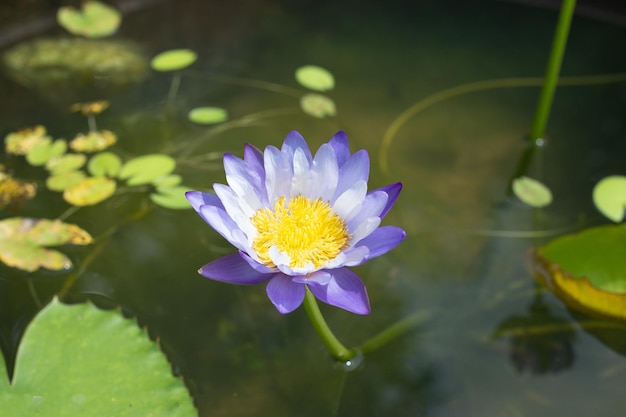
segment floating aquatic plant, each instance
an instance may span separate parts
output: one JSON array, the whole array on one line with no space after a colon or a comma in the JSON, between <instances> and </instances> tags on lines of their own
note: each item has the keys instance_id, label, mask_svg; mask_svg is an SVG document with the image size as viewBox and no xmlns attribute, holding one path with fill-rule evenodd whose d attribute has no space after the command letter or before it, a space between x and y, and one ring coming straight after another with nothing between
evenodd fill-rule
<instances>
[{"instance_id":1,"label":"floating aquatic plant","mask_svg":"<svg viewBox=\"0 0 626 417\"><path fill-rule=\"evenodd\" d=\"M100 2L93 0L87 0L82 5L81 11L68 5L60 8L57 13L57 20L60 25L74 35L79 35L91 38L97 38L109 36L116 32L121 22L121 14L115 8Z\"/></svg>"},{"instance_id":2,"label":"floating aquatic plant","mask_svg":"<svg viewBox=\"0 0 626 417\"><path fill-rule=\"evenodd\" d=\"M11 132L5 136L5 149L8 154L25 155L36 145L41 142L50 141L53 139L47 134L45 126L38 125L37 126L26 128L15 132Z\"/></svg>"},{"instance_id":3,"label":"floating aquatic plant","mask_svg":"<svg viewBox=\"0 0 626 417\"><path fill-rule=\"evenodd\" d=\"M317 118L323 118L329 116L336 116L336 107L334 101L323 95L315 93L310 93L301 97L300 102L300 106L305 113Z\"/></svg>"},{"instance_id":4,"label":"floating aquatic plant","mask_svg":"<svg viewBox=\"0 0 626 417\"><path fill-rule=\"evenodd\" d=\"M228 114L226 110L222 108L216 107L198 107L191 110L188 114L188 119L193 122L199 124L215 124L225 122L228 118Z\"/></svg>"},{"instance_id":5,"label":"floating aquatic plant","mask_svg":"<svg viewBox=\"0 0 626 417\"><path fill-rule=\"evenodd\" d=\"M85 152L89 153L98 152L108 148L117 142L117 135L111 131L105 130L98 131L94 130L86 134L80 133L71 141L69 145L72 150L76 152Z\"/></svg>"},{"instance_id":6,"label":"floating aquatic plant","mask_svg":"<svg viewBox=\"0 0 626 417\"><path fill-rule=\"evenodd\" d=\"M530 206L538 208L548 206L552 201L552 194L549 188L539 181L525 176L521 176L513 181L512 186L513 193L523 202Z\"/></svg>"},{"instance_id":7,"label":"floating aquatic plant","mask_svg":"<svg viewBox=\"0 0 626 417\"><path fill-rule=\"evenodd\" d=\"M616 223L623 221L626 208L626 176L613 175L604 178L595 185L593 192L593 201L597 209L605 216L612 221Z\"/></svg>"},{"instance_id":8,"label":"floating aquatic plant","mask_svg":"<svg viewBox=\"0 0 626 417\"><path fill-rule=\"evenodd\" d=\"M29 200L35 197L37 188L35 183L28 182L13 178L10 174L4 172L4 166L0 171L0 210L3 210L7 208L14 210L18 209Z\"/></svg>"},{"instance_id":9,"label":"floating aquatic plant","mask_svg":"<svg viewBox=\"0 0 626 417\"><path fill-rule=\"evenodd\" d=\"M303 86L312 90L319 91L327 91L333 89L335 86L334 76L327 70L319 66L313 65L307 65L298 68L295 73L295 77L298 83Z\"/></svg>"},{"instance_id":10,"label":"floating aquatic plant","mask_svg":"<svg viewBox=\"0 0 626 417\"><path fill-rule=\"evenodd\" d=\"M166 72L174 72L168 94L168 99L173 100L176 96L180 85L181 79L180 70L181 70L193 64L197 59L197 54L193 51L189 49L175 49L162 52L152 58L150 65L155 71Z\"/></svg>"}]
</instances>

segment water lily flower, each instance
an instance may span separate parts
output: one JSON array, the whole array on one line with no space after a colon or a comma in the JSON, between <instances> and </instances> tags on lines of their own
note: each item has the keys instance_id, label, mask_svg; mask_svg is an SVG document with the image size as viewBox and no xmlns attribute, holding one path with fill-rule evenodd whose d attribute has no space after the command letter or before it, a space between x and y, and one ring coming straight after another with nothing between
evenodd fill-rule
<instances>
[{"instance_id":1,"label":"water lily flower","mask_svg":"<svg viewBox=\"0 0 626 417\"><path fill-rule=\"evenodd\" d=\"M210 279L236 284L255 284L267 282L266 293L280 313L289 313L301 305L304 299L306 288L321 301L357 314L368 314L371 310L364 282L348 267L360 265L369 259L382 255L397 246L405 237L404 230L393 226L380 226L381 219L387 214L399 195L402 185L398 183L367 192L367 182L369 174L369 155L364 149L351 154L345 132L338 132L312 156L305 139L296 130L287 134L281 149L269 145L263 153L252 145L245 145L243 159L227 153L224 157L224 166L228 185L218 184L213 185L215 194L196 191L186 192L187 199L202 218L239 251L215 260L200 268L199 273Z\"/></svg>"}]
</instances>

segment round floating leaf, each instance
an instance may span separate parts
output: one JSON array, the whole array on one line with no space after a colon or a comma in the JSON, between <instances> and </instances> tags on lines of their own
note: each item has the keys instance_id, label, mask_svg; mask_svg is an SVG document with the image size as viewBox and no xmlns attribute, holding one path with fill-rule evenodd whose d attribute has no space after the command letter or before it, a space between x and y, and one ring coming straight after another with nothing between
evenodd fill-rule
<instances>
[{"instance_id":1,"label":"round floating leaf","mask_svg":"<svg viewBox=\"0 0 626 417\"><path fill-rule=\"evenodd\" d=\"M188 49L177 49L173 50L169 50L158 54L151 61L151 66L154 70L163 72L180 70L189 66L195 62L197 58L197 54L193 51Z\"/></svg>"},{"instance_id":2,"label":"round floating leaf","mask_svg":"<svg viewBox=\"0 0 626 417\"><path fill-rule=\"evenodd\" d=\"M606 225L587 229L578 234L564 236L556 239L537 251L534 264L538 279L546 284L569 306L593 314L626 320L626 228L620 225Z\"/></svg>"},{"instance_id":3,"label":"round floating leaf","mask_svg":"<svg viewBox=\"0 0 626 417\"><path fill-rule=\"evenodd\" d=\"M327 70L321 67L313 65L306 65L297 69L295 73L295 78L299 84L307 88L318 91L326 91L334 88L335 82L333 75Z\"/></svg>"},{"instance_id":4,"label":"round floating leaf","mask_svg":"<svg viewBox=\"0 0 626 417\"><path fill-rule=\"evenodd\" d=\"M34 166L41 166L45 164L52 156L51 155L52 142L50 138L45 138L38 142L30 149L26 155L26 159L28 163Z\"/></svg>"},{"instance_id":5,"label":"round floating leaf","mask_svg":"<svg viewBox=\"0 0 626 417\"><path fill-rule=\"evenodd\" d=\"M87 168L90 173L94 176L102 176L115 177L121 168L122 162L118 155L110 152L101 152L92 157L89 162Z\"/></svg>"},{"instance_id":6,"label":"round floating leaf","mask_svg":"<svg viewBox=\"0 0 626 417\"><path fill-rule=\"evenodd\" d=\"M69 203L76 206L84 206L93 205L105 200L112 196L116 189L116 182L113 180L106 177L91 177L85 179L78 184L65 190L62 197Z\"/></svg>"},{"instance_id":7,"label":"round floating leaf","mask_svg":"<svg viewBox=\"0 0 626 417\"><path fill-rule=\"evenodd\" d=\"M61 156L49 159L46 164L46 169L53 174L58 174L69 171L73 171L82 167L85 163L87 159L85 155L81 154L67 154Z\"/></svg>"},{"instance_id":8,"label":"round floating leaf","mask_svg":"<svg viewBox=\"0 0 626 417\"><path fill-rule=\"evenodd\" d=\"M70 110L74 112L79 112L85 116L92 115L96 115L101 113L109 107L110 102L106 100L99 100L96 101L76 103L70 106Z\"/></svg>"},{"instance_id":9,"label":"round floating leaf","mask_svg":"<svg viewBox=\"0 0 626 417\"><path fill-rule=\"evenodd\" d=\"M156 204L163 207L171 209L187 209L191 207L188 201L185 197L185 193L191 189L189 187L181 186L176 186L174 187L170 187L158 188L156 193L150 194L150 199Z\"/></svg>"},{"instance_id":10,"label":"round floating leaf","mask_svg":"<svg viewBox=\"0 0 626 417\"><path fill-rule=\"evenodd\" d=\"M11 132L5 136L5 148L7 153L19 155L26 155L34 146L40 142L45 141L51 142L52 138L46 135L46 127L39 125L37 126L20 130L16 132Z\"/></svg>"},{"instance_id":11,"label":"round floating leaf","mask_svg":"<svg viewBox=\"0 0 626 417\"><path fill-rule=\"evenodd\" d=\"M180 175L170 174L172 175L168 175L160 177L152 181L152 184L159 188L164 188L171 187L179 185L182 181L182 177Z\"/></svg>"},{"instance_id":12,"label":"round floating leaf","mask_svg":"<svg viewBox=\"0 0 626 417\"><path fill-rule=\"evenodd\" d=\"M58 173L47 178L46 183L47 188L53 191L63 191L67 189L75 186L82 182L86 178L85 174L81 171L67 171L65 172Z\"/></svg>"},{"instance_id":13,"label":"round floating leaf","mask_svg":"<svg viewBox=\"0 0 626 417\"><path fill-rule=\"evenodd\" d=\"M91 0L83 3L82 11L71 7L60 7L57 13L57 20L60 25L72 34L95 38L108 36L115 33L121 22L121 15L115 8L99 2Z\"/></svg>"},{"instance_id":14,"label":"round floating leaf","mask_svg":"<svg viewBox=\"0 0 626 417\"><path fill-rule=\"evenodd\" d=\"M515 195L523 202L533 207L539 208L549 205L552 201L552 194L548 187L547 187L542 183L534 179L523 176L513 180L512 189Z\"/></svg>"},{"instance_id":15,"label":"round floating leaf","mask_svg":"<svg viewBox=\"0 0 626 417\"><path fill-rule=\"evenodd\" d=\"M58 220L39 219L15 217L0 221L0 261L12 267L33 272L41 267L53 270L58 270L71 268L72 264L68 257L56 251L42 246L52 246L64 244L74 244L83 245L91 243L93 239L88 233L76 225L64 223Z\"/></svg>"},{"instance_id":16,"label":"round floating leaf","mask_svg":"<svg viewBox=\"0 0 626 417\"><path fill-rule=\"evenodd\" d=\"M188 114L188 119L193 122L200 124L214 124L223 122L228 119L228 115L226 110L221 108L215 107L199 107L191 110Z\"/></svg>"},{"instance_id":17,"label":"round floating leaf","mask_svg":"<svg viewBox=\"0 0 626 417\"><path fill-rule=\"evenodd\" d=\"M593 191L593 200L595 205L600 212L612 221L618 223L624 219L624 214L626 207L626 176L621 176L615 175L606 177L596 184Z\"/></svg>"},{"instance_id":18,"label":"round floating leaf","mask_svg":"<svg viewBox=\"0 0 626 417\"><path fill-rule=\"evenodd\" d=\"M165 175L169 174L174 170L176 163L174 159L167 155L161 154L151 154L128 160L122 167L118 175L120 179L127 180L128 185L136 185L149 184L154 180Z\"/></svg>"},{"instance_id":19,"label":"round floating leaf","mask_svg":"<svg viewBox=\"0 0 626 417\"><path fill-rule=\"evenodd\" d=\"M95 152L103 150L111 146L117 142L117 137L113 132L106 130L100 131L93 131L86 134L79 133L70 143L71 149L77 152Z\"/></svg>"},{"instance_id":20,"label":"round floating leaf","mask_svg":"<svg viewBox=\"0 0 626 417\"><path fill-rule=\"evenodd\" d=\"M18 210L21 206L36 195L37 187L35 183L31 183L15 179L8 174L0 171L0 210L10 207L14 211Z\"/></svg>"},{"instance_id":21,"label":"round floating leaf","mask_svg":"<svg viewBox=\"0 0 626 417\"><path fill-rule=\"evenodd\" d=\"M18 348L13 378L10 384L6 376L0 375L0 410L8 416L73 416L90 417L113 416L189 417L197 415L190 396L181 380L172 375L170 365L158 347L135 322L124 318L118 311L102 311L90 304L65 305L55 299L42 310L29 325ZM0 374L6 374L5 364L0 354Z\"/></svg>"},{"instance_id":22,"label":"round floating leaf","mask_svg":"<svg viewBox=\"0 0 626 417\"><path fill-rule=\"evenodd\" d=\"M306 113L317 118L323 118L327 116L336 116L336 110L335 103L329 98L323 95L311 93L306 95L301 98L300 103L302 110Z\"/></svg>"}]
</instances>

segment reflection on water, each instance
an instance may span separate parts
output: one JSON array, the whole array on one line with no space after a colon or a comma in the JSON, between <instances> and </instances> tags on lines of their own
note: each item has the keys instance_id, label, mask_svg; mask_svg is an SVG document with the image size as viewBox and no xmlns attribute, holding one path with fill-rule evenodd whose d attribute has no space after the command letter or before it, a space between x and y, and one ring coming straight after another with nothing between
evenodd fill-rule
<instances>
[{"instance_id":1,"label":"reflection on water","mask_svg":"<svg viewBox=\"0 0 626 417\"><path fill-rule=\"evenodd\" d=\"M196 267L231 250L193 214L146 206L145 196L130 194L76 212L68 219L96 235L123 222L65 297L69 301L93 300L107 306L118 304L150 329L188 385L203 416L331 415L466 416L612 416L626 405L622 392L626 377L624 358L586 332L557 299L545 293L538 303L534 283L522 264L525 251L551 237L541 231L576 229L581 214L587 223L599 221L591 207L591 188L597 179L622 169L625 150L623 118L626 94L622 84L564 87L558 90L545 147L537 156L530 172L554 190L555 205L539 213L505 199L506 182L523 147L539 90L533 87L496 89L461 95L424 108L401 126L388 149L388 173L373 163L370 183L373 188L398 180L404 183L403 194L386 222L407 229L408 239L394 251L357 269L368 286L373 313L362 318L322 306L331 327L348 345L357 345L393 322L420 310L431 317L411 334L365 357L361 368L347 374L334 365L300 310L282 317L268 303L261 287L234 287L211 282L196 275ZM340 128L349 134L354 150L365 147L376 162L382 139L391 122L414 103L447 88L481 80L542 75L556 12L500 3L441 5L436 2L365 3L269 2L220 3L196 1L164 1L143 11L127 15L118 37L138 42L148 56L174 46L196 49L200 62L185 75L175 105L164 105L170 77L157 73L124 93L101 90L102 97L81 97L81 101L109 98L112 107L98 118L98 126L118 133L117 152L126 157L166 151L176 158L187 186L208 190L214 182L224 182L220 157L225 150L239 154L247 141L259 147L280 143L288 130L299 129L315 149ZM3 78L0 114L1 134L41 123L58 138L84 128L84 120L68 113L66 97L45 97ZM624 71L624 29L576 18L563 69L565 75L587 75ZM28 276L0 266L0 314L2 349L11 357L26 318L37 309L26 282L30 278L39 299L46 300L59 291L68 275L42 272ZM337 118L315 119L300 111L297 96L253 83L229 82L229 77L280 84L298 92L292 71L304 64L318 64L333 72L338 86L328 94L337 104ZM230 129L213 130L188 123L185 112L202 104L226 108L235 122ZM36 217L56 217L68 207L56 194L44 192L20 214ZM509 335L511 346L489 337L499 330L533 328L535 322L558 327L554 332ZM41 174L15 159L1 161L28 180L41 180ZM75 247L67 252L79 263L89 252ZM139 211L141 218L127 219Z\"/></svg>"}]
</instances>

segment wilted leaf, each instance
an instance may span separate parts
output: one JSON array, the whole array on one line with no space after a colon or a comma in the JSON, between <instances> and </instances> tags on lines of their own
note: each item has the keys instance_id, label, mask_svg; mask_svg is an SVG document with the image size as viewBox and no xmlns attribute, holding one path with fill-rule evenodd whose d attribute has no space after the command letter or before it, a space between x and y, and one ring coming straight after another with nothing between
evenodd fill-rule
<instances>
[{"instance_id":1,"label":"wilted leaf","mask_svg":"<svg viewBox=\"0 0 626 417\"><path fill-rule=\"evenodd\" d=\"M22 181L13 178L6 173L0 172L0 211L8 207L15 209L19 207L27 201L33 198L36 194L36 184Z\"/></svg>"},{"instance_id":2,"label":"wilted leaf","mask_svg":"<svg viewBox=\"0 0 626 417\"><path fill-rule=\"evenodd\" d=\"M544 207L550 204L552 200L552 192L544 184L534 179L523 176L513 180L512 189L515 195L523 202L533 207L539 208Z\"/></svg>"},{"instance_id":3,"label":"wilted leaf","mask_svg":"<svg viewBox=\"0 0 626 417\"><path fill-rule=\"evenodd\" d=\"M188 201L185 197L185 193L191 189L189 187L181 186L176 186L174 187L168 187L158 188L156 193L150 194L150 199L156 204L163 207L171 209L187 209L191 207Z\"/></svg>"},{"instance_id":4,"label":"wilted leaf","mask_svg":"<svg viewBox=\"0 0 626 417\"><path fill-rule=\"evenodd\" d=\"M533 268L538 279L543 282L570 307L592 314L626 320L626 228L618 225L608 225L588 229L578 234L568 235L555 239L535 253Z\"/></svg>"},{"instance_id":5,"label":"wilted leaf","mask_svg":"<svg viewBox=\"0 0 626 417\"><path fill-rule=\"evenodd\" d=\"M51 190L60 192L77 185L81 183L87 176L81 171L66 171L51 176L46 179L46 187Z\"/></svg>"},{"instance_id":6,"label":"wilted leaf","mask_svg":"<svg viewBox=\"0 0 626 417\"><path fill-rule=\"evenodd\" d=\"M335 103L329 98L323 95L314 93L306 94L301 98L300 103L302 110L306 113L317 118L323 118L327 116L336 116L336 110Z\"/></svg>"},{"instance_id":7,"label":"wilted leaf","mask_svg":"<svg viewBox=\"0 0 626 417\"><path fill-rule=\"evenodd\" d=\"M612 221L618 223L623 220L626 207L626 176L621 176L616 175L606 177L596 184L593 191L593 200L595 205L600 212Z\"/></svg>"},{"instance_id":8,"label":"wilted leaf","mask_svg":"<svg viewBox=\"0 0 626 417\"><path fill-rule=\"evenodd\" d=\"M25 155L37 144L43 141L51 142L52 138L46 134L46 127L39 125L37 126L20 130L16 132L11 132L5 136L5 149L8 154Z\"/></svg>"},{"instance_id":9,"label":"wilted leaf","mask_svg":"<svg viewBox=\"0 0 626 417\"><path fill-rule=\"evenodd\" d=\"M295 73L295 78L299 84L307 88L318 91L326 91L334 88L335 82L333 75L327 70L321 67L313 65L306 65L297 69Z\"/></svg>"},{"instance_id":10,"label":"wilted leaf","mask_svg":"<svg viewBox=\"0 0 626 417\"><path fill-rule=\"evenodd\" d=\"M110 152L102 152L93 156L89 161L87 169L94 176L100 176L115 177L121 168L122 162L118 155Z\"/></svg>"},{"instance_id":11,"label":"wilted leaf","mask_svg":"<svg viewBox=\"0 0 626 417\"><path fill-rule=\"evenodd\" d=\"M94 205L111 197L114 193L116 189L116 182L113 180L106 177L89 177L72 187L65 190L62 197L69 203L76 206L83 206Z\"/></svg>"},{"instance_id":12,"label":"wilted leaf","mask_svg":"<svg viewBox=\"0 0 626 417\"><path fill-rule=\"evenodd\" d=\"M77 152L95 152L103 150L111 146L116 143L117 137L113 132L106 130L100 131L93 131L86 134L79 133L70 143L70 148Z\"/></svg>"},{"instance_id":13,"label":"wilted leaf","mask_svg":"<svg viewBox=\"0 0 626 417\"><path fill-rule=\"evenodd\" d=\"M196 61L197 57L196 53L194 51L187 49L177 49L173 50L169 50L158 54L151 61L151 66L154 70L163 72L180 70L189 66Z\"/></svg>"},{"instance_id":14,"label":"wilted leaf","mask_svg":"<svg viewBox=\"0 0 626 417\"><path fill-rule=\"evenodd\" d=\"M102 311L90 304L65 305L55 299L42 310L28 326L18 348L13 376L13 381L9 382L4 361L0 354L0 409L5 416L69 416L92 417L114 416L187 417L197 416L192 400L182 381L172 375L171 366L157 346L135 322L124 318L118 311Z\"/></svg>"},{"instance_id":15,"label":"wilted leaf","mask_svg":"<svg viewBox=\"0 0 626 417\"><path fill-rule=\"evenodd\" d=\"M129 160L122 167L119 173L119 178L127 181L128 185L139 185L152 183L152 181L158 178L171 173L175 169L176 163L174 159L167 155L161 154L149 154Z\"/></svg>"},{"instance_id":16,"label":"wilted leaf","mask_svg":"<svg viewBox=\"0 0 626 417\"><path fill-rule=\"evenodd\" d=\"M34 271L42 267L53 270L67 269L71 267L72 263L66 256L54 250L45 248L43 246L54 246L64 244L74 244L83 245L91 243L93 239L88 233L76 225L64 223L58 220L39 219L15 217L0 221L0 260L7 265L28 271Z\"/></svg>"},{"instance_id":17,"label":"wilted leaf","mask_svg":"<svg viewBox=\"0 0 626 417\"><path fill-rule=\"evenodd\" d=\"M188 119L193 122L200 124L214 124L223 122L228 119L228 115L225 109L220 108L216 107L199 107L191 110L188 114Z\"/></svg>"},{"instance_id":18,"label":"wilted leaf","mask_svg":"<svg viewBox=\"0 0 626 417\"><path fill-rule=\"evenodd\" d=\"M81 35L92 38L105 37L115 33L121 22L121 14L114 8L105 4L92 0L88 0L83 3L82 10L78 10L72 7L66 6L59 8L57 15L57 20L59 24L71 33L77 35Z\"/></svg>"},{"instance_id":19,"label":"wilted leaf","mask_svg":"<svg viewBox=\"0 0 626 417\"><path fill-rule=\"evenodd\" d=\"M70 106L70 110L74 112L79 112L85 116L91 115L95 115L99 114L108 108L110 103L106 100L97 100L99 101L84 102L80 103L76 103Z\"/></svg>"},{"instance_id":20,"label":"wilted leaf","mask_svg":"<svg viewBox=\"0 0 626 417\"><path fill-rule=\"evenodd\" d=\"M85 163L87 159L85 155L81 154L68 154L49 159L46 164L46 169L53 174L58 174L69 171L73 171L82 167Z\"/></svg>"}]
</instances>

